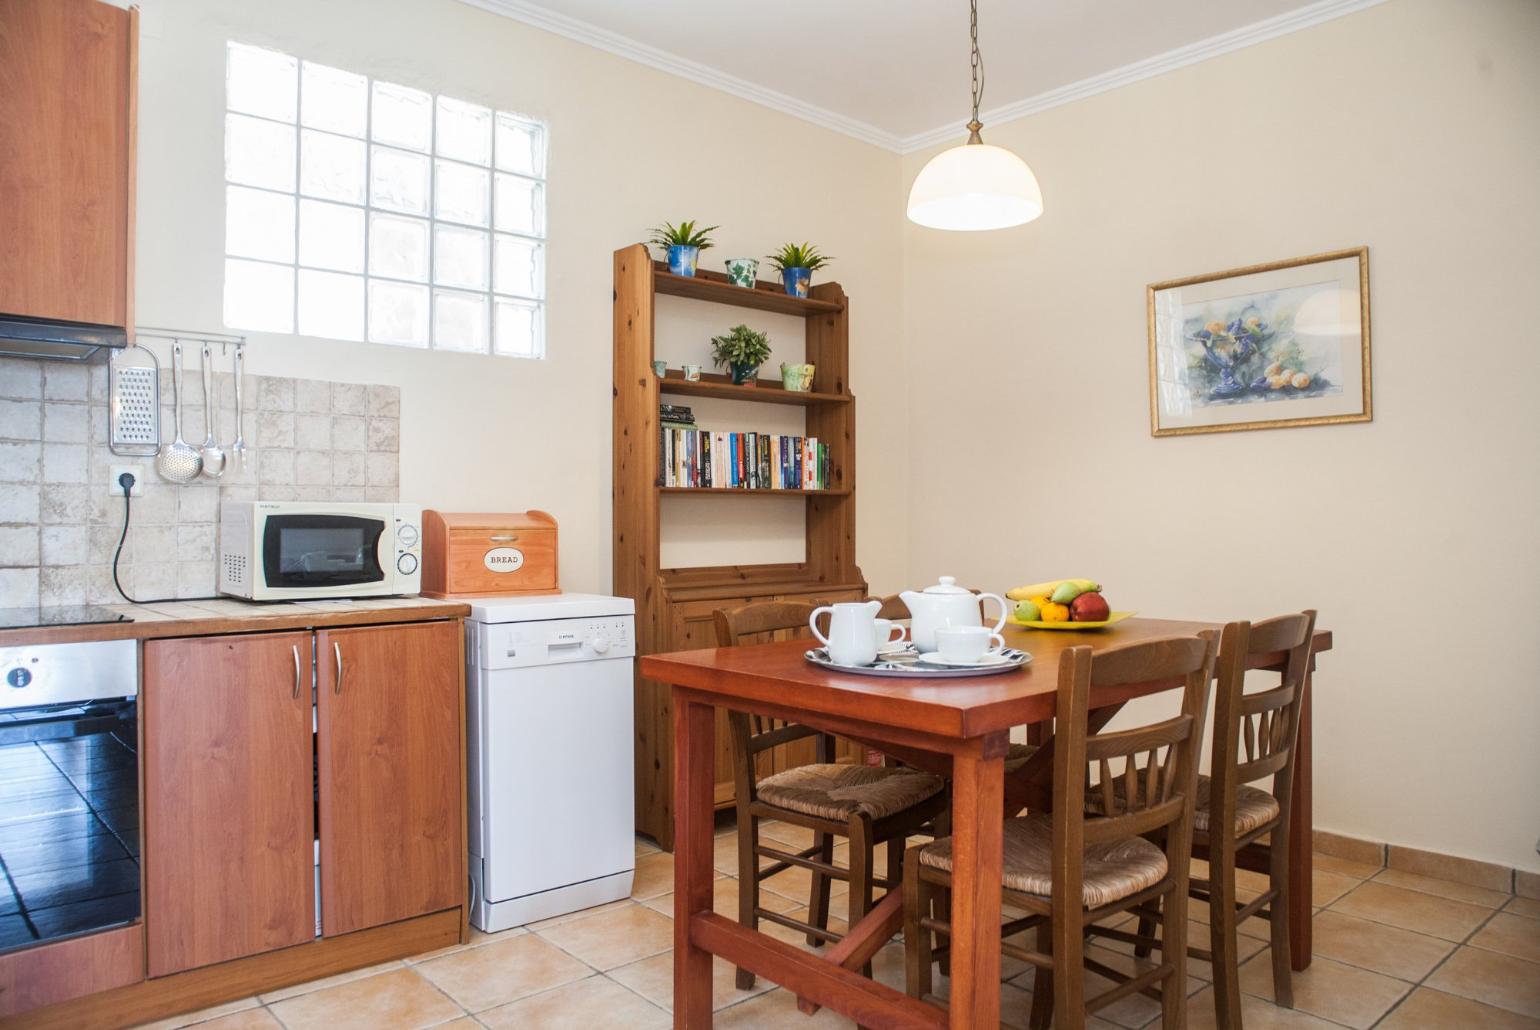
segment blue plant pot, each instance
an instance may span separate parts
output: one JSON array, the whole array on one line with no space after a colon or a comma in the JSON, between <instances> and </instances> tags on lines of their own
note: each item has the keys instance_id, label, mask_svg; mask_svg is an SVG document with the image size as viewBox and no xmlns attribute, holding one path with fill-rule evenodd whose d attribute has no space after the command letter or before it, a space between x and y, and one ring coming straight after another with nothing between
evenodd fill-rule
<instances>
[{"instance_id":1,"label":"blue plant pot","mask_svg":"<svg viewBox=\"0 0 1540 1030\"><path fill-rule=\"evenodd\" d=\"M729 364L733 384L741 385L745 383L754 384L757 378L759 366L742 363L733 362Z\"/></svg>"},{"instance_id":2,"label":"blue plant pot","mask_svg":"<svg viewBox=\"0 0 1540 1030\"><path fill-rule=\"evenodd\" d=\"M695 277L700 248L695 246L680 246L676 245L668 247L668 259L669 269L672 274L687 277Z\"/></svg>"},{"instance_id":3,"label":"blue plant pot","mask_svg":"<svg viewBox=\"0 0 1540 1030\"><path fill-rule=\"evenodd\" d=\"M786 293L793 296L805 298L809 295L811 272L808 268L787 268L782 271L782 277Z\"/></svg>"}]
</instances>

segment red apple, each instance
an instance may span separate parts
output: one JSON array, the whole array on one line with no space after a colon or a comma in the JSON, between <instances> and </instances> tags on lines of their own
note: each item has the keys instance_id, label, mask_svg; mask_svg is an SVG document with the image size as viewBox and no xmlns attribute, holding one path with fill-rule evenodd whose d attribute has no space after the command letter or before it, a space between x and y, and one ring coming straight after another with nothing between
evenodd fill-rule
<instances>
[{"instance_id":1,"label":"red apple","mask_svg":"<svg viewBox=\"0 0 1540 1030\"><path fill-rule=\"evenodd\" d=\"M1097 622L1106 621L1110 613L1108 604L1099 592L1087 592L1076 597L1070 605L1070 620L1080 622Z\"/></svg>"}]
</instances>

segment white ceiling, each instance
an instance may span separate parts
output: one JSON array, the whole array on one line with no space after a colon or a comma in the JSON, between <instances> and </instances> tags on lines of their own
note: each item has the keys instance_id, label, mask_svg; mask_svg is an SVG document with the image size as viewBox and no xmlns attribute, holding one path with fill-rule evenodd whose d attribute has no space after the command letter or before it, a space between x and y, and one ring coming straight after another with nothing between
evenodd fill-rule
<instances>
[{"instance_id":1,"label":"white ceiling","mask_svg":"<svg viewBox=\"0 0 1540 1030\"><path fill-rule=\"evenodd\" d=\"M782 0L752 4L732 0L464 0L470 3L708 84L896 150L914 150L953 136L967 119L969 104L967 0ZM979 0L980 46L988 73L983 108L999 122L1305 27L1381 1L1372 0Z\"/></svg>"}]
</instances>

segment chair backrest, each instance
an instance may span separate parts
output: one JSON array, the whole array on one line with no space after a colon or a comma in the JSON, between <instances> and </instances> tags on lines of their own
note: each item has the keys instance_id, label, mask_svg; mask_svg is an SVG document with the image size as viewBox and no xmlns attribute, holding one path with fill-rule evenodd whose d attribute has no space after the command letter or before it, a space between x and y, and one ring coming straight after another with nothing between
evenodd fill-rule
<instances>
[{"instance_id":1,"label":"chair backrest","mask_svg":"<svg viewBox=\"0 0 1540 1030\"><path fill-rule=\"evenodd\" d=\"M1061 653L1054 742L1053 877L1055 897L1079 905L1083 879L1083 851L1086 843L1107 843L1138 837L1165 827L1168 862L1184 861L1190 842L1199 746L1215 659L1216 635L1160 638L1095 653L1086 645ZM1154 683L1181 685L1184 693L1178 716L1138 728L1087 735L1089 700L1093 688L1130 687ZM1085 795L1088 789L1099 793L1103 817L1087 819ZM1100 782L1088 787L1093 770Z\"/></svg>"},{"instance_id":2,"label":"chair backrest","mask_svg":"<svg viewBox=\"0 0 1540 1030\"><path fill-rule=\"evenodd\" d=\"M1211 777L1211 826L1233 826L1237 787L1272 775L1272 792L1285 812L1291 797L1295 755L1306 677L1309 670L1316 612L1309 609L1303 613L1281 616L1256 623L1236 622L1224 626L1219 648ZM1246 668L1258 657L1279 654L1285 655L1279 685L1260 692L1245 693Z\"/></svg>"},{"instance_id":3,"label":"chair backrest","mask_svg":"<svg viewBox=\"0 0 1540 1030\"><path fill-rule=\"evenodd\" d=\"M760 759L763 752L809 737L816 737L814 761L833 762L833 738L812 728L767 716L728 711L728 718L733 744L736 795L740 802L754 800L758 775L768 772L771 763ZM730 647L812 636L809 621L818 605L801 602L757 602L729 609L716 609L714 617L718 647Z\"/></svg>"},{"instance_id":4,"label":"chair backrest","mask_svg":"<svg viewBox=\"0 0 1540 1030\"><path fill-rule=\"evenodd\" d=\"M907 605L903 602L898 594L894 594L881 597L867 597L863 600L878 600L882 605L876 615L877 618L892 620L906 620L912 617Z\"/></svg>"}]
</instances>

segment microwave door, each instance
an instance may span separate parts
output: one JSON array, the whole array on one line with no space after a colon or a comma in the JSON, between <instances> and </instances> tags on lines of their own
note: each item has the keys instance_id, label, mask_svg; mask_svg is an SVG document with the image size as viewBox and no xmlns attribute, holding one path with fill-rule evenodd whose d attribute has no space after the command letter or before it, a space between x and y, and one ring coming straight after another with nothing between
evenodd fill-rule
<instances>
[{"instance_id":1,"label":"microwave door","mask_svg":"<svg viewBox=\"0 0 1540 1030\"><path fill-rule=\"evenodd\" d=\"M386 577L380 554L387 524L381 519L356 516L295 513L267 515L263 532L263 568L266 585L270 588L295 589L381 585Z\"/></svg>"}]
</instances>

